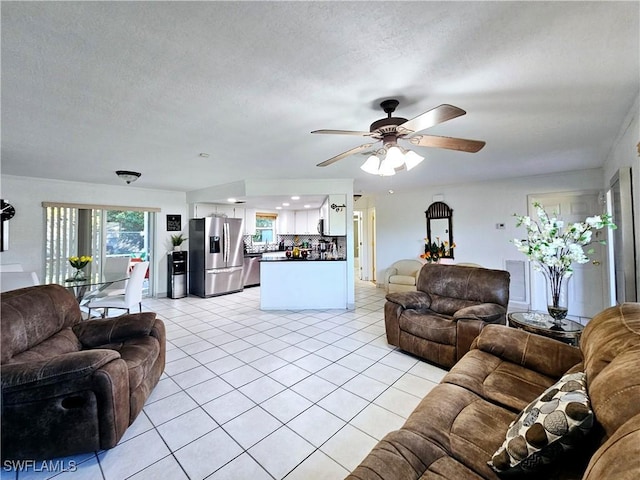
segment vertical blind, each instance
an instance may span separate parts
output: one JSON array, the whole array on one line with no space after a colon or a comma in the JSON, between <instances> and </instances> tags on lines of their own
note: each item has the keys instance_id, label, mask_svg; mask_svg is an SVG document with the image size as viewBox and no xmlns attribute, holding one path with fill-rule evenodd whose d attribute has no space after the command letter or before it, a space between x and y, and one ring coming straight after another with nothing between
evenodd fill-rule
<instances>
[{"instance_id":1,"label":"vertical blind","mask_svg":"<svg viewBox=\"0 0 640 480\"><path fill-rule=\"evenodd\" d=\"M58 283L71 275L71 267L67 259L71 256L79 256L101 251L101 230L103 210L88 210L62 206L46 206L45 211L46 218L45 261L45 283ZM100 259L94 256L94 260L91 264L91 274L95 273L96 265L100 265Z\"/></svg>"}]
</instances>

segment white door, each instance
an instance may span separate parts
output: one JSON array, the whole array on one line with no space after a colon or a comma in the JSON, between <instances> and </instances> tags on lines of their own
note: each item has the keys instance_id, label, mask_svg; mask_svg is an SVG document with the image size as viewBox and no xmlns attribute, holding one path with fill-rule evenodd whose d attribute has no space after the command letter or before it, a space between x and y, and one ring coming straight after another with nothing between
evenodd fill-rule
<instances>
[{"instance_id":1,"label":"white door","mask_svg":"<svg viewBox=\"0 0 640 480\"><path fill-rule=\"evenodd\" d=\"M606 268L604 264L606 260L606 249L597 241L606 239L607 234L605 229L593 231L593 243L584 247L585 253L593 248L593 253L587 255L590 261L584 264L572 264L574 274L569 282L569 317L584 317L591 318L603 309L605 304L605 296ZM600 195L596 193L569 193L565 194L549 194L529 196L529 216L537 221L536 209L531 205L535 202L540 203L549 215L557 213L558 218L566 223L583 222L589 216L599 215L603 213L603 207L599 201ZM532 309L539 311L546 311L545 279L541 273L531 269L532 275L531 287Z\"/></svg>"}]
</instances>

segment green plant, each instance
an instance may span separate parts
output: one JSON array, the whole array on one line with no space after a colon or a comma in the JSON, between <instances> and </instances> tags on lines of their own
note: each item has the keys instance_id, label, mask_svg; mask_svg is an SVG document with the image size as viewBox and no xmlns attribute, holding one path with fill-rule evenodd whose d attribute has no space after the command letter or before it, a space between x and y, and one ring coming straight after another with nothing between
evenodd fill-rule
<instances>
[{"instance_id":1,"label":"green plant","mask_svg":"<svg viewBox=\"0 0 640 480\"><path fill-rule=\"evenodd\" d=\"M183 242L187 240L187 238L182 236L184 235L182 234L177 234L175 235L171 235L171 241L173 246L180 246Z\"/></svg>"}]
</instances>

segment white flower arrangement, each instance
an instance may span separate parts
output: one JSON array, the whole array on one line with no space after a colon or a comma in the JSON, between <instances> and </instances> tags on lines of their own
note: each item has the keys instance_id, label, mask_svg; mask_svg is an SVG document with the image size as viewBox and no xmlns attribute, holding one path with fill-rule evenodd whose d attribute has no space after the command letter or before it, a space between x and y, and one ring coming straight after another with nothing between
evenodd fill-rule
<instances>
[{"instance_id":1,"label":"white flower arrangement","mask_svg":"<svg viewBox=\"0 0 640 480\"><path fill-rule=\"evenodd\" d=\"M524 225L527 231L527 239L514 239L513 243L519 251L525 254L534 264L534 269L543 273L548 281L551 295L549 309L550 314L555 318L563 318L566 314L566 308L559 308L563 280L570 278L573 273L571 266L575 263L583 264L589 261L587 254L593 253L593 248L585 252L583 247L592 243L592 231L607 227L613 229L618 228L611 222L611 216L607 214L589 217L583 222L569 224L565 227L565 222L557 218L555 213L550 217L541 205L537 202L533 204L536 210L540 222L534 222L530 217L516 215L518 227Z\"/></svg>"},{"instance_id":2,"label":"white flower arrangement","mask_svg":"<svg viewBox=\"0 0 640 480\"><path fill-rule=\"evenodd\" d=\"M555 212L551 218L538 202L533 203L540 221L535 223L530 217L515 215L518 227L524 225L527 231L527 239L513 239L514 246L532 261L536 270L560 275L565 278L570 277L573 272L571 266L574 262L581 264L587 263L589 259L587 255L593 253L593 248L585 252L583 247L592 243L592 231L608 227L613 229L617 228L611 221L611 215L605 214L586 218L584 222L570 224L565 228L565 222L557 218ZM600 241L601 245L606 242Z\"/></svg>"}]
</instances>

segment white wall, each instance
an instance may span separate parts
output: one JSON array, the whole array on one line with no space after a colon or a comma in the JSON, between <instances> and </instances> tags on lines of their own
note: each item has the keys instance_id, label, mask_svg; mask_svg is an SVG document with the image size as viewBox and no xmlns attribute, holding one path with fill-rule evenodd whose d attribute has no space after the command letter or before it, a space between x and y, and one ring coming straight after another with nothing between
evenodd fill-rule
<instances>
[{"instance_id":1,"label":"white wall","mask_svg":"<svg viewBox=\"0 0 640 480\"><path fill-rule=\"evenodd\" d=\"M453 238L457 246L455 250L455 262L473 262L489 268L504 269L506 260L524 260L524 256L518 252L509 240L523 236L522 228L516 229L514 214L528 214L528 202L527 195L556 192L571 192L587 190L602 190L603 173L600 168L551 175L535 176L472 184L426 187L422 191L380 196L375 199L377 240L377 278L379 283L384 276L384 270L397 260L405 258L416 258L423 252L426 227L425 211L432 202L434 195L444 195L443 201L453 210ZM496 223L505 223L505 230L496 229Z\"/></svg>"},{"instance_id":2,"label":"white wall","mask_svg":"<svg viewBox=\"0 0 640 480\"><path fill-rule=\"evenodd\" d=\"M16 209L16 216L9 221L10 231L9 250L0 253L0 264L21 263L26 271L37 271L39 278L43 278L45 230L44 211L42 205L42 201L122 206L153 207L162 209L157 216L156 242L154 246L155 258L151 259L154 272L154 291L159 295L166 295L167 272L166 253L171 249L170 232L166 232L166 214L182 214L183 232L188 231L186 196L184 192L165 191L137 188L133 185L116 186L10 176L2 175L0 197L9 201Z\"/></svg>"}]
</instances>

